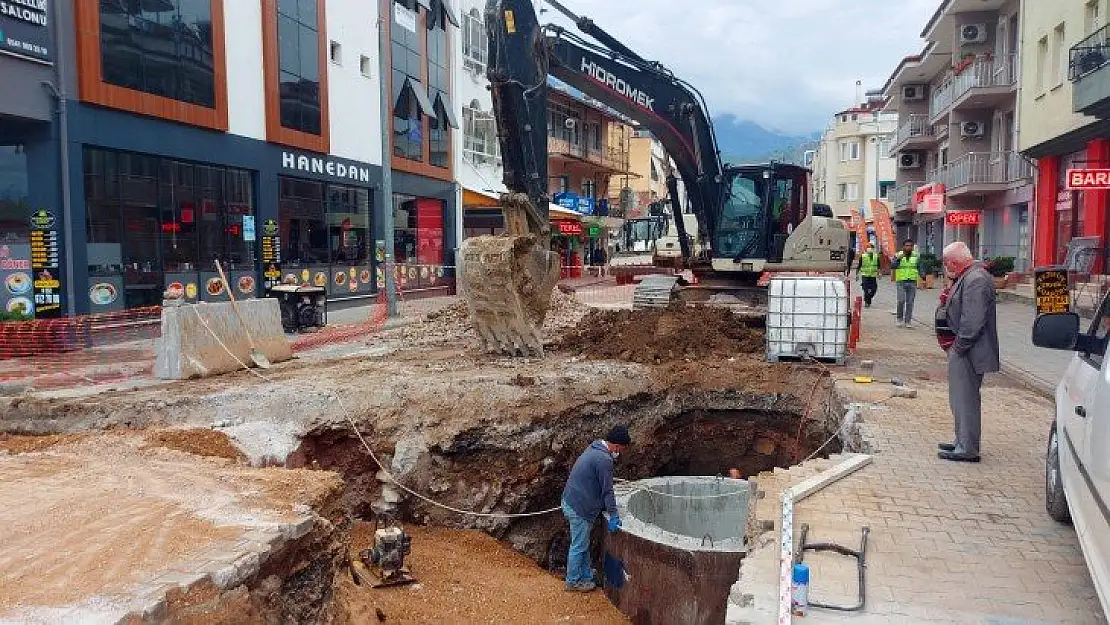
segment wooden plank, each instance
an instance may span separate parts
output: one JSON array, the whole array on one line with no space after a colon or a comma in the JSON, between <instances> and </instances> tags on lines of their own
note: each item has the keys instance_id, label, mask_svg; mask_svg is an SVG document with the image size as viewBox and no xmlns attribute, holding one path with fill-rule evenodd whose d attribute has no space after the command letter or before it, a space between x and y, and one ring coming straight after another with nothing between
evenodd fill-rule
<instances>
[{"instance_id":1,"label":"wooden plank","mask_svg":"<svg viewBox=\"0 0 1110 625\"><path fill-rule=\"evenodd\" d=\"M853 454L834 467L808 479L801 483L790 488L784 493L784 498L788 492L795 504L837 481L872 463L873 457L867 454Z\"/></svg>"}]
</instances>

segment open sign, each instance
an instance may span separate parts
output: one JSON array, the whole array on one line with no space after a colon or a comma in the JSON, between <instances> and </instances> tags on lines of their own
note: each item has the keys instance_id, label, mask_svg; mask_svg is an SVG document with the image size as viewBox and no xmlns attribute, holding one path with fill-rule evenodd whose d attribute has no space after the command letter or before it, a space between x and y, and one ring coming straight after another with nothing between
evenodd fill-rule
<instances>
[{"instance_id":1,"label":"open sign","mask_svg":"<svg viewBox=\"0 0 1110 625\"><path fill-rule=\"evenodd\" d=\"M952 211L945 214L945 220L948 225L955 226L978 226L981 222L981 213L977 211Z\"/></svg>"}]
</instances>

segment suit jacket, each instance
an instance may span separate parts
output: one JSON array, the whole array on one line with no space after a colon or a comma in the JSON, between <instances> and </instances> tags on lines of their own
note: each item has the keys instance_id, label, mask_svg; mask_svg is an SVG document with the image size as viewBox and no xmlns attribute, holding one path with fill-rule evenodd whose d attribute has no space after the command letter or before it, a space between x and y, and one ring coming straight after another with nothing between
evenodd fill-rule
<instances>
[{"instance_id":1,"label":"suit jacket","mask_svg":"<svg viewBox=\"0 0 1110 625\"><path fill-rule=\"evenodd\" d=\"M957 336L950 350L959 356L968 358L977 374L1000 371L999 341L997 331L996 306L996 293L991 275L979 265L974 265L963 274L952 287L947 302L947 315L948 325Z\"/></svg>"}]
</instances>

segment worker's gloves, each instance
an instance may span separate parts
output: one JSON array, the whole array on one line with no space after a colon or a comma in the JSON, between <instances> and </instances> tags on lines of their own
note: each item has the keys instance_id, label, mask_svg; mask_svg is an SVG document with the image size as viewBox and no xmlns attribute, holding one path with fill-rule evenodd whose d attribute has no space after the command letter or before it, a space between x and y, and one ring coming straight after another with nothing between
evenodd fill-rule
<instances>
[{"instance_id":1,"label":"worker's gloves","mask_svg":"<svg viewBox=\"0 0 1110 625\"><path fill-rule=\"evenodd\" d=\"M620 517L616 515L613 515L608 518L608 529L610 533L614 533L621 528L622 524Z\"/></svg>"}]
</instances>

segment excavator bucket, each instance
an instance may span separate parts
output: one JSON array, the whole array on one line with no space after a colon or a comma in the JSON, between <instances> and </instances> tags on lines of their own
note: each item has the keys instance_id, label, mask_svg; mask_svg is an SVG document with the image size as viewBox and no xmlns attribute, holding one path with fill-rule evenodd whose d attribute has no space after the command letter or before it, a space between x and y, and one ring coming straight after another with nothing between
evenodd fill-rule
<instances>
[{"instance_id":1,"label":"excavator bucket","mask_svg":"<svg viewBox=\"0 0 1110 625\"><path fill-rule=\"evenodd\" d=\"M471 321L486 352L516 356L543 356L542 326L550 305L552 292L559 278L559 256L542 246L535 235L527 234L520 236L480 236L464 240L460 250L460 289L469 309Z\"/></svg>"}]
</instances>

